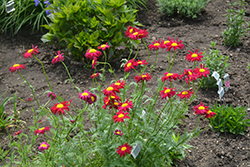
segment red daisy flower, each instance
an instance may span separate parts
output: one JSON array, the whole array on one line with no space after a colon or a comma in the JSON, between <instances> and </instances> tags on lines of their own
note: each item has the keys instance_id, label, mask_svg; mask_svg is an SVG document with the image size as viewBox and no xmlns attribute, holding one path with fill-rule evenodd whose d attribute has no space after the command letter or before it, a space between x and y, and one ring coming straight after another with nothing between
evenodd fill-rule
<instances>
[{"instance_id":1,"label":"red daisy flower","mask_svg":"<svg viewBox=\"0 0 250 167\"><path fill-rule=\"evenodd\" d=\"M134 27L129 26L125 32L126 36L128 37L132 34L138 31L138 29Z\"/></svg>"},{"instance_id":2,"label":"red daisy flower","mask_svg":"<svg viewBox=\"0 0 250 167\"><path fill-rule=\"evenodd\" d=\"M139 39L139 32L135 32L129 35L129 37L130 39L135 40Z\"/></svg>"},{"instance_id":3,"label":"red daisy flower","mask_svg":"<svg viewBox=\"0 0 250 167\"><path fill-rule=\"evenodd\" d=\"M115 83L112 85L118 89L123 89L125 85L125 80L121 81L120 79Z\"/></svg>"},{"instance_id":4,"label":"red daisy flower","mask_svg":"<svg viewBox=\"0 0 250 167\"><path fill-rule=\"evenodd\" d=\"M186 59L190 62L199 61L197 62L201 61L202 57L203 58L202 54L204 53L202 52L198 53L198 51L195 47L195 52L194 53L190 51L188 52L191 54L187 54Z\"/></svg>"},{"instance_id":5,"label":"red daisy flower","mask_svg":"<svg viewBox=\"0 0 250 167\"><path fill-rule=\"evenodd\" d=\"M180 99L184 98L182 99L186 98L189 98L193 93L193 91L189 90L187 91L182 91L178 94L176 95L180 97Z\"/></svg>"},{"instance_id":6,"label":"red daisy flower","mask_svg":"<svg viewBox=\"0 0 250 167\"><path fill-rule=\"evenodd\" d=\"M25 59L27 58L31 58L33 54L34 55L38 55L39 52L37 51L40 50L36 47L38 47L37 45L34 49L34 45L32 45L32 49L26 50L26 51L23 55Z\"/></svg>"},{"instance_id":7,"label":"red daisy flower","mask_svg":"<svg viewBox=\"0 0 250 167\"><path fill-rule=\"evenodd\" d=\"M138 30L138 38L140 39L148 37L148 34L147 29L143 29L145 30Z\"/></svg>"},{"instance_id":8,"label":"red daisy flower","mask_svg":"<svg viewBox=\"0 0 250 167\"><path fill-rule=\"evenodd\" d=\"M50 127L48 126L44 127L38 129L34 131L36 136L38 134L36 133L43 134L46 132L44 131L50 131Z\"/></svg>"},{"instance_id":9,"label":"red daisy flower","mask_svg":"<svg viewBox=\"0 0 250 167\"><path fill-rule=\"evenodd\" d=\"M96 61L97 63L97 58L95 56L92 61L92 69L95 69L97 64Z\"/></svg>"},{"instance_id":10,"label":"red daisy flower","mask_svg":"<svg viewBox=\"0 0 250 167\"><path fill-rule=\"evenodd\" d=\"M180 77L181 76L177 73L171 73L167 72L163 74L165 75L162 77L162 82L163 82L168 79L171 83L171 81L172 79L176 80L176 79Z\"/></svg>"},{"instance_id":11,"label":"red daisy flower","mask_svg":"<svg viewBox=\"0 0 250 167\"><path fill-rule=\"evenodd\" d=\"M189 81L193 82L191 81L196 81L197 80L197 76L194 72L193 74L193 70L189 69L188 70L184 69L185 71L180 77L180 78L184 78L186 75L187 77L185 80L187 84Z\"/></svg>"},{"instance_id":12,"label":"red daisy flower","mask_svg":"<svg viewBox=\"0 0 250 167\"><path fill-rule=\"evenodd\" d=\"M148 74L144 74L139 76L135 76L134 79L135 79L137 83L142 80L143 82L144 80L148 81L152 78L151 74L147 73Z\"/></svg>"},{"instance_id":13,"label":"red daisy flower","mask_svg":"<svg viewBox=\"0 0 250 167\"><path fill-rule=\"evenodd\" d=\"M212 110L207 110L206 112L206 116L204 117L209 118L213 117L217 114L216 113L211 111Z\"/></svg>"},{"instance_id":14,"label":"red daisy flower","mask_svg":"<svg viewBox=\"0 0 250 167\"><path fill-rule=\"evenodd\" d=\"M197 75L198 78L202 78L202 75L204 77L208 77L206 76L210 74L210 73L208 68L205 68L205 64L200 64L200 69L198 66L195 70L194 68L194 71Z\"/></svg>"},{"instance_id":15,"label":"red daisy flower","mask_svg":"<svg viewBox=\"0 0 250 167\"><path fill-rule=\"evenodd\" d=\"M53 58L52 63L53 65L57 63L57 62L64 61L64 57L62 55L65 53L61 53L60 49L57 53L54 54L57 55Z\"/></svg>"},{"instance_id":16,"label":"red daisy flower","mask_svg":"<svg viewBox=\"0 0 250 167\"><path fill-rule=\"evenodd\" d=\"M110 94L115 94L115 92L116 92L120 93L119 89L115 86L113 86L113 84L107 88L103 90L104 95L107 96L112 95Z\"/></svg>"},{"instance_id":17,"label":"red daisy flower","mask_svg":"<svg viewBox=\"0 0 250 167\"><path fill-rule=\"evenodd\" d=\"M85 101L88 101L91 97L91 93L86 90L82 93L79 93L79 98Z\"/></svg>"},{"instance_id":18,"label":"red daisy flower","mask_svg":"<svg viewBox=\"0 0 250 167\"><path fill-rule=\"evenodd\" d=\"M127 118L130 119L130 117L126 115L130 114L128 112L124 113L123 111L120 111L116 113L117 114L113 116L113 121L114 119L115 123L120 122L124 122L124 118L125 119Z\"/></svg>"},{"instance_id":19,"label":"red daisy flower","mask_svg":"<svg viewBox=\"0 0 250 167\"><path fill-rule=\"evenodd\" d=\"M160 91L160 95L162 98L163 100L165 97L165 100L168 96L168 98L173 97L176 93L176 91L174 87L173 89L171 88L163 87L164 90Z\"/></svg>"},{"instance_id":20,"label":"red daisy flower","mask_svg":"<svg viewBox=\"0 0 250 167\"><path fill-rule=\"evenodd\" d=\"M106 109L106 105L107 107L109 104L110 108L115 107L113 108L118 109L119 105L118 101L119 103L121 101L119 96L118 96L113 93L109 96L107 96L103 98L104 104L102 107L102 108Z\"/></svg>"},{"instance_id":21,"label":"red daisy flower","mask_svg":"<svg viewBox=\"0 0 250 167\"><path fill-rule=\"evenodd\" d=\"M49 92L47 96L51 98L51 100L53 100L57 98L56 93L52 92Z\"/></svg>"},{"instance_id":22,"label":"red daisy flower","mask_svg":"<svg viewBox=\"0 0 250 167\"><path fill-rule=\"evenodd\" d=\"M135 66L142 65L147 65L149 63L145 62L148 60L137 60L139 61L135 62Z\"/></svg>"},{"instance_id":23,"label":"red daisy flower","mask_svg":"<svg viewBox=\"0 0 250 167\"><path fill-rule=\"evenodd\" d=\"M20 130L16 132L15 132L13 136L19 135L19 134L23 132Z\"/></svg>"},{"instance_id":24,"label":"red daisy flower","mask_svg":"<svg viewBox=\"0 0 250 167\"><path fill-rule=\"evenodd\" d=\"M90 78L93 78L91 79L98 77L99 75L99 73L95 73L91 75Z\"/></svg>"},{"instance_id":25,"label":"red daisy flower","mask_svg":"<svg viewBox=\"0 0 250 167\"><path fill-rule=\"evenodd\" d=\"M51 109L51 111L53 114L57 114L61 115L61 112L64 116L65 114L64 109L65 111L69 111L68 105L69 107L70 105L71 104L67 101L64 101L66 102L63 102L55 104L54 105Z\"/></svg>"},{"instance_id":26,"label":"red daisy flower","mask_svg":"<svg viewBox=\"0 0 250 167\"><path fill-rule=\"evenodd\" d=\"M28 98L27 101L29 101L27 102L32 101L33 98Z\"/></svg>"},{"instance_id":27,"label":"red daisy flower","mask_svg":"<svg viewBox=\"0 0 250 167\"><path fill-rule=\"evenodd\" d=\"M136 64L135 60L133 59L130 60L126 63L124 67L125 71L125 72L129 72L130 70L135 68Z\"/></svg>"},{"instance_id":28,"label":"red daisy flower","mask_svg":"<svg viewBox=\"0 0 250 167\"><path fill-rule=\"evenodd\" d=\"M119 104L119 106L118 110L120 111L124 111L125 113L125 111L129 112L129 109L133 109L133 105L132 101L130 101L128 102L129 99L127 99L126 102L122 103Z\"/></svg>"},{"instance_id":29,"label":"red daisy flower","mask_svg":"<svg viewBox=\"0 0 250 167\"><path fill-rule=\"evenodd\" d=\"M95 58L97 59L102 53L101 52L96 50L97 49L88 49L86 54L85 55L86 58L91 60Z\"/></svg>"},{"instance_id":30,"label":"red daisy flower","mask_svg":"<svg viewBox=\"0 0 250 167\"><path fill-rule=\"evenodd\" d=\"M156 50L160 50L159 49L161 46L162 41L160 38L159 41L154 40L154 42L151 42L154 44L150 44L149 47L150 51L152 49Z\"/></svg>"},{"instance_id":31,"label":"red daisy flower","mask_svg":"<svg viewBox=\"0 0 250 167\"><path fill-rule=\"evenodd\" d=\"M110 48L109 44L108 46L108 41L106 44L101 44L103 45L98 46L98 50L99 49L105 50Z\"/></svg>"},{"instance_id":32,"label":"red daisy flower","mask_svg":"<svg viewBox=\"0 0 250 167\"><path fill-rule=\"evenodd\" d=\"M183 49L184 46L181 42L183 41L181 39L178 43L178 39L177 37L175 41L174 37L167 45L167 50L165 51L170 51L173 47L174 51L177 49Z\"/></svg>"},{"instance_id":33,"label":"red daisy flower","mask_svg":"<svg viewBox=\"0 0 250 167\"><path fill-rule=\"evenodd\" d=\"M114 133L114 135L118 135L122 136L124 133L121 132L121 130L116 129Z\"/></svg>"},{"instance_id":34,"label":"red daisy flower","mask_svg":"<svg viewBox=\"0 0 250 167\"><path fill-rule=\"evenodd\" d=\"M161 48L167 48L170 41L169 36L168 36L166 41L162 40L161 43Z\"/></svg>"},{"instance_id":35,"label":"red daisy flower","mask_svg":"<svg viewBox=\"0 0 250 167\"><path fill-rule=\"evenodd\" d=\"M116 152L120 155L120 157L124 156L125 158L125 153L130 154L131 154L131 151L129 151L133 148L127 144L129 143L127 143L118 147Z\"/></svg>"},{"instance_id":36,"label":"red daisy flower","mask_svg":"<svg viewBox=\"0 0 250 167\"><path fill-rule=\"evenodd\" d=\"M18 71L22 69L25 69L25 65L23 64L15 64L9 68L9 71L12 73L16 71Z\"/></svg>"},{"instance_id":37,"label":"red daisy flower","mask_svg":"<svg viewBox=\"0 0 250 167\"><path fill-rule=\"evenodd\" d=\"M74 123L76 121L74 120L70 120L71 123Z\"/></svg>"},{"instance_id":38,"label":"red daisy flower","mask_svg":"<svg viewBox=\"0 0 250 167\"><path fill-rule=\"evenodd\" d=\"M201 102L202 103L198 105L193 107L193 109L195 113L196 114L201 115L205 115L206 114L209 107L207 106L203 106L205 105Z\"/></svg>"},{"instance_id":39,"label":"red daisy flower","mask_svg":"<svg viewBox=\"0 0 250 167\"><path fill-rule=\"evenodd\" d=\"M44 142L40 144L39 149L40 150L46 150L51 146L46 142Z\"/></svg>"},{"instance_id":40,"label":"red daisy flower","mask_svg":"<svg viewBox=\"0 0 250 167\"><path fill-rule=\"evenodd\" d=\"M87 102L90 104L92 104L97 101L97 96L95 94L91 93L91 97L90 98Z\"/></svg>"}]
</instances>

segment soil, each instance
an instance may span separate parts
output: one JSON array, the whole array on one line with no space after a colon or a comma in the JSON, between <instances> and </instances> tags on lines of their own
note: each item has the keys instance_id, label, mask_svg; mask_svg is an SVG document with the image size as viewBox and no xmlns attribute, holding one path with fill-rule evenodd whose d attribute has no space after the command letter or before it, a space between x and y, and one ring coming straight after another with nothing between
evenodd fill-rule
<instances>
[{"instance_id":1,"label":"soil","mask_svg":"<svg viewBox=\"0 0 250 167\"><path fill-rule=\"evenodd\" d=\"M184 49L177 52L176 59L172 71L179 74L183 73L184 69L191 68L193 64L186 61L185 57L189 50L194 51L195 47L200 51L208 52L210 41L217 41L216 48L220 50L222 54L230 57L228 62L230 63L228 74L230 75L230 89L224 96L224 102L235 107L240 105L248 107L247 114L250 115L250 74L248 69L250 46L249 36L243 36L241 45L237 48L224 46L221 34L226 27L226 10L230 7L226 1L216 0L210 1L204 11L201 12L196 19L191 19L183 18L179 16L167 17L162 16L157 9L157 5L155 0L147 1L147 9L140 10L138 14L138 21L142 23L149 32L149 37L145 40L148 45L154 40L165 39L168 37L181 39L184 45ZM34 34L30 35L28 31L23 31L13 38L9 35L0 34L0 95L9 90L6 95L12 95L17 91L17 96L25 100L33 96L31 91L23 82L22 78L16 73L11 74L8 70L14 63L25 64L27 69L21 72L34 88L40 104L44 104L47 100L47 96L42 94L49 89L40 64L34 59L24 59L22 54L33 45L38 45L40 53L38 57L44 64L48 77L55 92L65 99L72 99L76 107L80 106L81 102L79 101L77 93L72 85L67 81L68 76L62 64L51 65L51 61L55 53L58 49L52 45L48 46L40 41L41 34ZM203 132L196 138L191 140L189 143L194 148L186 150L186 157L182 160L176 160L177 165L181 167L215 167L219 166L232 167L236 166L243 167L250 166L250 127L243 135L235 135L227 133L219 133L210 129ZM212 89L200 89L197 94L197 98L190 104L190 111L185 116L189 118L184 120L181 130L185 129L189 130L194 128L198 118L193 113L192 106L199 104L202 101L205 105L210 106L214 105L216 101L220 102L217 92L217 88ZM90 77L94 70L84 68L81 63L76 63L68 59L64 59L67 65L76 85L82 90L88 89L92 81ZM163 50L159 51L158 58L155 69L152 73L152 78L147 85L154 91L157 83L157 78L161 78L166 70L166 64L168 61L165 57L167 53ZM30 104L22 102L19 100L17 104L17 110L26 109L21 114L20 119L26 122L23 129L24 133L28 133L28 126L32 125L33 121L33 115ZM6 133L0 135L0 144L4 150L8 150L8 138ZM147 51L145 47L140 46L138 59L143 60L147 58ZM9 115L13 114L13 104L7 103L5 112ZM104 87L109 85L114 78L113 76L107 73ZM208 127L209 123L208 119L202 119L199 126L202 128ZM155 52L151 50L151 55L148 64L153 65ZM118 78L123 76L124 70L117 68L116 71ZM248 8L246 8L246 20L250 21L250 13ZM45 126L49 125L48 120L44 117L41 124ZM180 88L183 83L179 82L174 82L176 89ZM87 119L84 123L87 130L90 126ZM136 73L132 73L129 79L132 80ZM10 128L10 131L14 132L15 128ZM120 64L112 63L116 67ZM54 102L50 102L49 106L52 106ZM38 142L43 139L39 137Z\"/></svg>"}]
</instances>

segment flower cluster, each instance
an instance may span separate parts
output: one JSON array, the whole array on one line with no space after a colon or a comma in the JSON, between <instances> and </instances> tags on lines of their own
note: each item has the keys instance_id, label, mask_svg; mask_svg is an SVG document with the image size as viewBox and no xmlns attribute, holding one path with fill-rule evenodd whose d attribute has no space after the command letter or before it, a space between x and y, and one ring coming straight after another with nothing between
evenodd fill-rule
<instances>
[{"instance_id":1,"label":"flower cluster","mask_svg":"<svg viewBox=\"0 0 250 167\"><path fill-rule=\"evenodd\" d=\"M133 40L143 39L144 38L148 37L148 33L146 29L142 30L134 27L129 26L126 31L125 33L127 37L128 37Z\"/></svg>"},{"instance_id":2,"label":"flower cluster","mask_svg":"<svg viewBox=\"0 0 250 167\"><path fill-rule=\"evenodd\" d=\"M91 104L97 101L97 96L95 94L91 93L86 90L82 93L79 93L79 98L85 101L90 104Z\"/></svg>"},{"instance_id":3,"label":"flower cluster","mask_svg":"<svg viewBox=\"0 0 250 167\"><path fill-rule=\"evenodd\" d=\"M44 131L50 131L50 127L48 126L44 127L38 129L34 131L36 136L38 134L36 133L43 134L46 132Z\"/></svg>"},{"instance_id":4,"label":"flower cluster","mask_svg":"<svg viewBox=\"0 0 250 167\"><path fill-rule=\"evenodd\" d=\"M163 48L162 49L166 48L166 51L170 51L172 48L174 51L178 49L183 49L184 45L181 43L182 41L181 39L179 42L177 37L175 41L174 37L171 41L168 36L166 41L165 41L161 39L157 40L159 41L155 40L152 42L153 43L149 45L149 49L152 50L152 49L155 50L159 50L159 48Z\"/></svg>"},{"instance_id":5,"label":"flower cluster","mask_svg":"<svg viewBox=\"0 0 250 167\"><path fill-rule=\"evenodd\" d=\"M205 115L206 118L209 118L214 116L215 115L217 114L215 113L210 110L209 111L209 107L204 105L202 102L198 105L193 107L193 109L195 113L195 114L200 115Z\"/></svg>"}]
</instances>

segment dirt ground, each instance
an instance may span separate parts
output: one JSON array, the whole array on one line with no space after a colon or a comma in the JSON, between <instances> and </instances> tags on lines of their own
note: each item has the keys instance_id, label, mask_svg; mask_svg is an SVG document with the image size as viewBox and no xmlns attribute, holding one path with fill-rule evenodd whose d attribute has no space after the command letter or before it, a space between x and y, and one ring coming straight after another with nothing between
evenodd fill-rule
<instances>
[{"instance_id":1,"label":"dirt ground","mask_svg":"<svg viewBox=\"0 0 250 167\"><path fill-rule=\"evenodd\" d=\"M240 105L250 107L250 74L247 68L247 63L249 63L250 41L248 36L243 37L241 45L237 48L229 48L223 45L222 40L221 33L226 27L226 10L230 7L226 1L218 0L211 0L208 4L204 11L199 14L197 19L188 19L176 16L172 17L164 17L157 11L156 0L150 0L147 5L148 10L142 9L138 14L138 21L142 23L149 32L149 37L145 40L148 45L155 39L166 39L167 35L173 38L178 38L183 41L184 49L177 52L175 63L171 72L182 74L184 69L191 68L193 64L186 61L185 57L189 50L194 51L195 47L200 51L208 52L210 41L217 41L216 48L220 50L222 54L230 57L228 62L230 63L228 74L230 75L230 90L225 94L224 99L226 104L231 104L235 107ZM8 70L14 63L25 64L27 69L20 71L35 89L40 104L44 104L47 100L46 95L42 95L45 91L49 89L40 64L34 59L24 59L22 55L33 44L38 46L40 50L39 59L44 63L47 74L53 88L56 93L66 99L72 99L76 107L80 106L81 102L74 88L67 80L68 76L62 64L51 65L51 61L55 53L58 49L54 46L48 46L40 41L40 34L35 34L31 35L27 32L23 31L13 38L9 35L0 34L0 95L8 89L8 95L14 94L17 90L17 96L25 100L33 95L28 87L22 83L23 81L17 73L11 74ZM192 149L186 150L186 157L181 161L175 162L181 167L215 167L219 166L232 167L245 167L250 166L250 127L244 135L220 134L210 129L203 132L196 138L191 140L189 144L194 146ZM69 70L76 85L82 90L89 88L92 82L90 76L94 70L84 68L82 64L77 64L66 58L65 63L69 66ZM210 106L214 105L219 99L217 92L217 88L213 89L202 89L198 91L196 99L190 104L191 108L202 101L205 105ZM148 85L154 90L157 83L157 78L161 78L166 70L166 52L163 50L158 53L158 58L155 69L152 74L152 78ZM21 110L28 107L28 109L21 113L21 120L26 122L24 132L28 132L28 128L33 122L31 107L29 103L24 103L19 101L17 108ZM191 109L188 114L184 115L189 118L184 120L184 125L180 128L190 130L196 126L197 118ZM1 145L4 149L8 149L8 141L7 134L0 134L0 141ZM138 58L143 60L147 58L147 49L141 45ZM209 124L209 120L203 119L200 123L200 127L205 129ZM114 77L107 73L104 87L107 86ZM122 77L125 70L117 68L116 73L118 77ZM7 104L6 112L12 115L13 111L11 104ZM153 50L150 57L149 64L153 65L155 52ZM246 19L249 21L250 12L249 7L246 11ZM42 121L43 126L50 125L45 117ZM174 87L178 88L184 83L176 82ZM89 123L86 119L85 126L89 129ZM132 78L137 73L132 73L130 77ZM49 106L52 106L54 102L50 102ZM246 112L250 115L250 109Z\"/></svg>"}]
</instances>

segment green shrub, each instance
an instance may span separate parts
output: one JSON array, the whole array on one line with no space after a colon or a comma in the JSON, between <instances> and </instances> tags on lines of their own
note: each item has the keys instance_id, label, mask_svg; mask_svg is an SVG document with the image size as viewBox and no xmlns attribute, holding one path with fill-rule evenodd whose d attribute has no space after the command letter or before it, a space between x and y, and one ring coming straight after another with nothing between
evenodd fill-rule
<instances>
[{"instance_id":1,"label":"green shrub","mask_svg":"<svg viewBox=\"0 0 250 167\"><path fill-rule=\"evenodd\" d=\"M14 4L15 9L13 12L9 13L6 12L6 3L10 0L0 0L0 27L1 31L7 33L8 30L14 35L18 33L19 30L23 27L32 27L32 33L36 30L40 30L41 28L40 24L41 25L45 24L49 24L49 20L46 13L45 9L46 5L42 2L40 2L36 7L35 5L35 1L33 0L24 0L26 1L20 0L15 0L15 6Z\"/></svg>"},{"instance_id":2,"label":"green shrub","mask_svg":"<svg viewBox=\"0 0 250 167\"><path fill-rule=\"evenodd\" d=\"M205 64L206 67L209 68L210 72L210 75L202 80L200 80L201 86L203 88L210 88L217 87L216 83L218 82L216 80L213 76L212 78L212 74L215 70L220 76L220 77L224 76L227 70L226 68L229 66L229 63L227 63L229 56L225 56L221 54L220 55L220 51L214 48L216 44L216 42L211 42L211 45L212 49L209 49L209 53L207 54L203 57Z\"/></svg>"},{"instance_id":3,"label":"green shrub","mask_svg":"<svg viewBox=\"0 0 250 167\"><path fill-rule=\"evenodd\" d=\"M126 2L128 6L134 9L138 8L142 8L140 7L143 6L146 8L146 0L127 0Z\"/></svg>"},{"instance_id":4,"label":"green shrub","mask_svg":"<svg viewBox=\"0 0 250 167\"><path fill-rule=\"evenodd\" d=\"M198 17L195 15L201 11L201 10L205 8L205 7L208 2L207 0L157 0L160 12L164 14L165 15L170 16L177 13L178 14L182 15L181 16L194 18Z\"/></svg>"},{"instance_id":5,"label":"green shrub","mask_svg":"<svg viewBox=\"0 0 250 167\"><path fill-rule=\"evenodd\" d=\"M83 57L86 62L86 60L84 56L88 48L96 48L100 45L108 42L110 49L108 55L111 60L120 56L118 52L114 55L115 48L121 48L121 46L126 47L128 39L124 38L124 33L128 25L141 25L135 21L135 14L137 10L128 8L124 0L100 0L96 1L92 0L58 0L53 2L49 8L53 11L52 24L43 26L50 31L42 37L43 42L55 43L58 39L58 47L68 48L73 55L75 60L80 61Z\"/></svg>"},{"instance_id":6,"label":"green shrub","mask_svg":"<svg viewBox=\"0 0 250 167\"><path fill-rule=\"evenodd\" d=\"M244 131L248 130L247 126L250 126L250 119L246 119L246 118L248 115L246 112L247 107L243 107L239 106L235 108L231 105L230 106L230 107L222 105L217 106L217 102L211 109L211 111L212 111L216 113L216 114L214 117L210 118L210 124L212 125L213 129L214 130L218 130L221 132L229 132L235 134L240 134L244 135Z\"/></svg>"}]
</instances>

